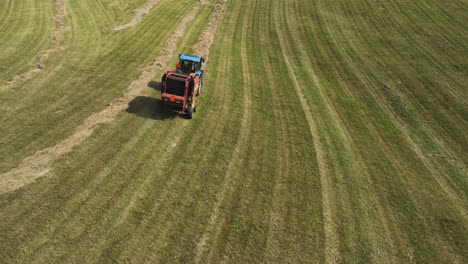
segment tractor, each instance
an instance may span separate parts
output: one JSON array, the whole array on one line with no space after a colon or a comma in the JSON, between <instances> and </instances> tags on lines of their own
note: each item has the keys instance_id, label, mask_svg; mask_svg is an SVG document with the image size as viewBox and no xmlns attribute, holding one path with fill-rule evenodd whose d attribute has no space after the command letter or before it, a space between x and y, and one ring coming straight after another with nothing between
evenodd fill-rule
<instances>
[{"instance_id":1,"label":"tractor","mask_svg":"<svg viewBox=\"0 0 468 264\"><path fill-rule=\"evenodd\" d=\"M178 113L186 113L188 119L191 119L196 109L195 103L196 99L200 94L201 86L203 82L203 71L201 67L205 60L204 58L195 55L183 54L179 54L179 62L176 67L176 69L171 69L165 72L162 77L161 96L162 103L164 104L165 108Z\"/></svg>"}]
</instances>

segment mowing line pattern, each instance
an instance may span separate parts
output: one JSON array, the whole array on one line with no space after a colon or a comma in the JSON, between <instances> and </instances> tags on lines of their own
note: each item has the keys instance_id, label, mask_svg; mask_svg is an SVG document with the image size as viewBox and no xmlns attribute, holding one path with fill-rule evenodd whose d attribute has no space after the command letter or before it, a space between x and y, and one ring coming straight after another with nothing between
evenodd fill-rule
<instances>
[{"instance_id":1,"label":"mowing line pattern","mask_svg":"<svg viewBox=\"0 0 468 264\"><path fill-rule=\"evenodd\" d=\"M51 66L19 87L1 93L0 140L0 190L11 190L0 194L0 258L6 263L28 262L143 263L467 263L468 220L467 215L468 180L466 176L467 130L466 70L468 5L463 1L413 0L376 1L370 0L248 0L167 0L161 1L135 0L69 1L67 21L73 29L62 44L70 48L49 57ZM179 53L192 53L206 57L204 86L193 119L162 111L159 78L167 66L177 63ZM0 5L0 28L13 31L3 24L25 6L16 3ZM146 2L147 13L127 19L121 17L122 10L135 10ZM103 30L135 20L139 16L137 23L127 30ZM13 176L27 184L17 189L4 185ZM47 175L32 182L41 173Z\"/></svg>"},{"instance_id":2,"label":"mowing line pattern","mask_svg":"<svg viewBox=\"0 0 468 264\"><path fill-rule=\"evenodd\" d=\"M144 16L145 15L153 9L161 0L150 0L141 7L132 11L132 13L133 17L131 21L123 25L118 26L108 30L114 31L118 31L132 27L136 25L142 21Z\"/></svg>"},{"instance_id":3,"label":"mowing line pattern","mask_svg":"<svg viewBox=\"0 0 468 264\"><path fill-rule=\"evenodd\" d=\"M202 54L205 58L205 62L207 63L209 59L209 50L212 44L213 44L214 36L218 22L219 22L222 16L225 4L226 4L227 0L221 0L217 2L215 9L213 13L210 17L208 28L204 30L200 37L198 41L193 47L195 54ZM137 199L141 192L135 192L134 196L129 204L125 209L120 220L116 221L116 225L120 224L126 217L131 209L134 205ZM172 156L174 149L178 144L181 139L183 133L178 133L178 135L172 140L170 149L164 153L164 157L168 157ZM146 181L141 184L140 189L144 189L152 178L148 177ZM185 122L178 128L182 132L189 123ZM207 4L209 1L201 1L200 4Z\"/></svg>"},{"instance_id":4,"label":"mowing line pattern","mask_svg":"<svg viewBox=\"0 0 468 264\"><path fill-rule=\"evenodd\" d=\"M340 191L332 183L330 179L339 175L350 177L356 174L356 182L360 182L364 186L370 184L368 179L369 173L365 168L362 161L354 150L356 147L350 134L332 102L324 90L324 86L320 82L310 60L304 60L305 69L310 69L308 74L315 85L318 96L309 99L310 101L309 105L319 104L319 107L325 110L329 125L336 134L334 135L335 141L343 141L341 153L333 153L332 149L327 149L322 145L329 145L330 132L322 128L320 131L316 125L311 131L313 137L313 130L318 140L314 140L314 144L320 144L316 155L324 155L318 158L318 167L324 166L329 168L321 171L328 171L326 175L327 179L322 178L325 183L322 187L324 207L324 227L328 234L330 234L330 227L328 227L327 221L331 221L331 225L335 225L335 233L337 220L332 221L331 217L328 216L331 204L336 204L336 201L330 200L330 195L325 193L330 192L336 197ZM392 248L393 244L387 245L382 243L383 237L389 238L389 227L385 222L385 218L381 206L378 201L378 195L369 188L363 187L360 195L358 196L360 209L364 211L368 220L364 228L366 233L362 232L368 242L373 252L372 261L379 261L379 259L391 259L390 254L386 254L386 250ZM339 250L339 242L335 235L333 240L334 249L325 252L333 252L326 259L327 262L338 262L340 257L336 255ZM352 165L345 167L340 171L337 166L329 167L325 164L331 164L338 159L344 159ZM296 43L295 53L303 57L309 56L305 53L307 49L303 42L300 41ZM285 25L293 25L300 24L294 22L290 16L285 16L286 21ZM286 62L291 76L295 75L290 63ZM289 26L282 32L292 32L295 30ZM283 54L293 55L287 49L283 49ZM306 98L301 90L300 96L304 98L304 106ZM288 10L288 6L284 5L280 10ZM297 77L294 82L298 86L299 84ZM321 123L320 119L316 119L315 123ZM372 204L376 204L377 209L372 208ZM312 110L309 114L309 118L312 118ZM305 87L305 83L297 87ZM290 6L291 12L295 11L292 7ZM279 43L284 43L284 39ZM283 44L282 48L286 48ZM339 216L335 215L335 219Z\"/></svg>"},{"instance_id":5,"label":"mowing line pattern","mask_svg":"<svg viewBox=\"0 0 468 264\"><path fill-rule=\"evenodd\" d=\"M340 257L338 247L339 242L337 237L335 224L336 220L334 219L332 205L334 201L330 179L331 175L329 169L327 169L329 162L326 157L325 151L322 145L322 140L312 115L309 105L306 100L301 87L297 79L287 56L284 37L281 35L281 31L277 23L277 32L279 32L279 39L282 50L283 57L286 64L287 70L293 81L293 86L302 108L311 134L314 140L314 144L320 173L323 208L324 225L325 235L325 247L326 263L335 263L340 261ZM318 87L321 84L315 83Z\"/></svg>"},{"instance_id":6,"label":"mowing line pattern","mask_svg":"<svg viewBox=\"0 0 468 264\"><path fill-rule=\"evenodd\" d=\"M16 76L10 81L0 86L0 92L7 89L11 88L29 80L35 75L43 70L46 62L49 56L56 52L63 50L62 41L66 32L70 30L70 26L69 26L63 22L63 18L67 16L67 0L55 0L54 3L55 10L55 14L52 19L56 27L56 28L52 35L52 41L49 47L43 54L36 58L36 66L28 71Z\"/></svg>"},{"instance_id":7,"label":"mowing line pattern","mask_svg":"<svg viewBox=\"0 0 468 264\"><path fill-rule=\"evenodd\" d=\"M147 84L151 81L156 72L166 66L173 53L177 48L176 44L178 39L181 37L187 24L194 19L195 15L200 7L207 2L198 2L181 21L177 26L171 37L165 43L164 48L160 53L149 65L145 66L140 75L137 79L133 81L125 91L122 97L110 102L108 106L99 113L95 113L90 116L80 125L76 129L75 133L55 146L39 151L32 156L25 158L21 164L16 168L0 175L0 194L13 191L32 182L36 179L43 176L49 172L53 162L63 155L71 151L75 147L82 143L85 139L92 135L95 129L101 124L112 122L120 112L126 109L131 101L145 89L147 88Z\"/></svg>"},{"instance_id":8,"label":"mowing line pattern","mask_svg":"<svg viewBox=\"0 0 468 264\"><path fill-rule=\"evenodd\" d=\"M415 140L404 121L399 116L395 110L386 100L386 96L379 91L369 90L369 93L373 98L390 116L396 127L400 129L401 134L404 135L405 139L413 149L415 154L424 165L443 190L452 201L462 215L466 218L467 216L467 209L462 198L457 195L456 191L452 189L443 175L445 173L439 169L439 165L429 161L428 156L419 144L415 142ZM451 156L455 154L448 149L435 130L426 124L422 123L421 127L431 140L442 149L445 155ZM402 101L403 104L409 109L415 109L417 108L405 94L395 89L394 85L398 85L392 83L391 86L385 85L385 89L391 89L395 97ZM438 54L435 52L424 48L428 47L424 45L415 45L421 52L427 55ZM451 71L442 68L437 70L442 74L449 76L455 80L457 80ZM376 62L369 60L365 60L365 63L370 67L379 68L379 66ZM415 120L423 120L426 118L415 110L412 114L415 116ZM355 45L354 42L349 42L349 46L356 52L359 52L360 48ZM429 58L437 68L439 59L434 58ZM452 90L454 99L460 98L457 91ZM367 77L365 77L365 73L360 73L362 79L367 79L367 81L372 81ZM410 20L406 19L407 23L411 23ZM466 167L461 169L466 172ZM449 88L456 87L457 86L452 86Z\"/></svg>"},{"instance_id":9,"label":"mowing line pattern","mask_svg":"<svg viewBox=\"0 0 468 264\"><path fill-rule=\"evenodd\" d=\"M206 250L208 238L212 237L216 240L219 235L221 225L215 225L219 217L220 206L224 201L226 196L230 190L229 186L233 184L231 179L233 167L238 161L242 147L244 146L248 133L249 124L251 120L250 114L251 104L249 89L250 84L248 66L246 59L245 47L246 41L242 43L242 53L240 54L242 61L242 69L244 77L243 84L244 89L243 94L243 111L244 111L240 128L240 135L225 174L221 188L216 196L216 200L211 215L207 224L207 229L200 240L197 244L197 249L194 261L196 263L200 263ZM209 33L210 45L211 46L214 38L214 34L216 31L217 24L222 17L223 12L228 1L227 0L218 1L219 3L217 10L210 23ZM245 40L245 31L243 37ZM208 34L204 34L203 38Z\"/></svg>"}]
</instances>

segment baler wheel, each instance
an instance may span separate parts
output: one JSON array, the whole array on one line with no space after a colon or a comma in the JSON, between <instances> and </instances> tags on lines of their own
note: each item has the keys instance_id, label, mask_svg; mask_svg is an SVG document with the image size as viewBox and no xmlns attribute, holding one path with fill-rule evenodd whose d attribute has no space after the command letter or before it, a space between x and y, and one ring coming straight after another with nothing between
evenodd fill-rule
<instances>
[{"instance_id":1,"label":"baler wheel","mask_svg":"<svg viewBox=\"0 0 468 264\"><path fill-rule=\"evenodd\" d=\"M189 106L187 109L187 117L188 119L192 119L193 114L194 110L192 107L193 106Z\"/></svg>"}]
</instances>

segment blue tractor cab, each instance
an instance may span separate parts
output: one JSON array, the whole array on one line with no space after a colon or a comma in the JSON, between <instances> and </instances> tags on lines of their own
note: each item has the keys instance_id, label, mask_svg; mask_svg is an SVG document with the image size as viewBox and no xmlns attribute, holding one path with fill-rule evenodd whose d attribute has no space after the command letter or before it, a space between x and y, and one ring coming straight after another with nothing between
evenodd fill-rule
<instances>
[{"instance_id":1,"label":"blue tractor cab","mask_svg":"<svg viewBox=\"0 0 468 264\"><path fill-rule=\"evenodd\" d=\"M203 77L203 70L201 70L202 63L205 63L205 58L194 55L186 54L179 54L179 64L176 70L180 73L184 73L188 74L193 73L197 74L200 78L202 81Z\"/></svg>"}]
</instances>

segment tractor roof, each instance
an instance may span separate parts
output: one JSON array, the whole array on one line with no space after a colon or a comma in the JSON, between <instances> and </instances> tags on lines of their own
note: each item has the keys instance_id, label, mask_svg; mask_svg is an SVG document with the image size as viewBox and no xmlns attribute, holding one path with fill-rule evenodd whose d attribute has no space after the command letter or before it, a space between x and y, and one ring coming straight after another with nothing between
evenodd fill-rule
<instances>
[{"instance_id":1,"label":"tractor roof","mask_svg":"<svg viewBox=\"0 0 468 264\"><path fill-rule=\"evenodd\" d=\"M184 60L196 62L200 62L201 60L201 58L199 56L187 54L180 54L179 57L179 59Z\"/></svg>"}]
</instances>

